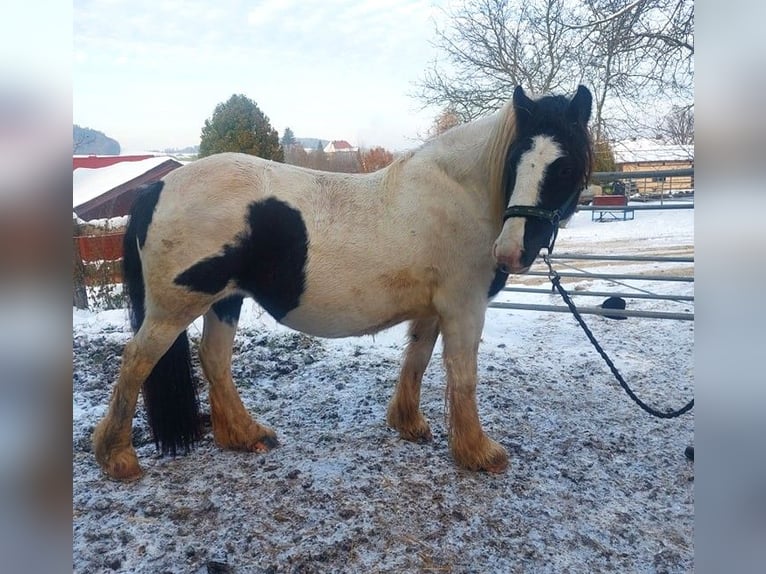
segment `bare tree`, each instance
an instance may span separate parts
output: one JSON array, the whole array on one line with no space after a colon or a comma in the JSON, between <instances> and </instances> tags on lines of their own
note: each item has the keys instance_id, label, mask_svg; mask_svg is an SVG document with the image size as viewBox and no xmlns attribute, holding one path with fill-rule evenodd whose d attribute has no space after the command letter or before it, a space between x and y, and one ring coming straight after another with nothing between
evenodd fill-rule
<instances>
[{"instance_id":1,"label":"bare tree","mask_svg":"<svg viewBox=\"0 0 766 574\"><path fill-rule=\"evenodd\" d=\"M646 10L640 26L634 32L638 42L642 45L648 57L647 62L651 63L650 70L646 77L650 82L654 82L661 91L677 94L687 98L693 96L694 60L694 0L655 0L651 2L646 0Z\"/></svg>"},{"instance_id":2,"label":"bare tree","mask_svg":"<svg viewBox=\"0 0 766 574\"><path fill-rule=\"evenodd\" d=\"M624 132L647 132L653 130L657 119L652 109L659 107L663 101L684 102L693 101L694 7L693 0L637 0L626 6L623 0L583 0L588 13L578 28L587 32L580 61L585 79L594 89L594 134L598 139L611 129Z\"/></svg>"},{"instance_id":3,"label":"bare tree","mask_svg":"<svg viewBox=\"0 0 766 574\"><path fill-rule=\"evenodd\" d=\"M95 142L95 135L91 131L79 129L75 126L73 130L73 154L83 153L85 149Z\"/></svg>"},{"instance_id":4,"label":"bare tree","mask_svg":"<svg viewBox=\"0 0 766 574\"><path fill-rule=\"evenodd\" d=\"M462 119L455 111L448 107L434 119L434 121L428 132L427 139L431 139L445 132L451 128L463 123Z\"/></svg>"},{"instance_id":5,"label":"bare tree","mask_svg":"<svg viewBox=\"0 0 766 574\"><path fill-rule=\"evenodd\" d=\"M324 171L328 170L329 162L327 155L324 151L321 142L318 142L316 148L308 153L308 167Z\"/></svg>"},{"instance_id":6,"label":"bare tree","mask_svg":"<svg viewBox=\"0 0 766 574\"><path fill-rule=\"evenodd\" d=\"M434 62L419 85L419 97L427 104L448 108L466 122L496 109L509 99L515 86L522 85L530 91L540 93L568 88L573 80L570 52L577 40L578 33L573 33L565 24L569 3L564 0L536 0L517 4L502 0L467 0L465 4L447 14L450 24L444 29L437 28L435 44L444 53L450 72L445 71L439 62Z\"/></svg>"},{"instance_id":7,"label":"bare tree","mask_svg":"<svg viewBox=\"0 0 766 574\"><path fill-rule=\"evenodd\" d=\"M417 95L425 104L453 110L464 122L497 109L508 99L516 85L522 85L532 93L571 92L579 81L590 85L594 96L594 114L592 126L596 140L606 139L612 131L652 130L657 121L647 111L647 102L663 96L677 103L690 101L693 87L693 27L694 0L635 0L628 4L623 0L527 0L523 3L506 0L466 0L462 6L447 13L449 25L436 30L435 44L445 56L442 62L437 61L426 71Z\"/></svg>"},{"instance_id":8,"label":"bare tree","mask_svg":"<svg viewBox=\"0 0 766 574\"><path fill-rule=\"evenodd\" d=\"M694 144L694 113L693 106L674 106L670 114L666 117L664 122L658 129L659 133L670 143L684 145Z\"/></svg>"},{"instance_id":9,"label":"bare tree","mask_svg":"<svg viewBox=\"0 0 766 574\"><path fill-rule=\"evenodd\" d=\"M614 123L614 119L608 116L607 105L608 101L631 102L640 96L634 81L642 65L643 51L639 47L633 32L641 18L641 7L645 5L644 1L633 2L629 9L620 8L620 0L586 0L586 6L589 11L585 19L585 24L576 26L586 32L579 58L579 63L586 81L592 89L594 98L592 129L596 141L608 140L610 128ZM635 116L631 112L626 110L623 105L617 105L617 110L625 118Z\"/></svg>"},{"instance_id":10,"label":"bare tree","mask_svg":"<svg viewBox=\"0 0 766 574\"><path fill-rule=\"evenodd\" d=\"M309 167L309 155L300 143L290 144L291 145L284 146L285 163L305 167Z\"/></svg>"}]
</instances>

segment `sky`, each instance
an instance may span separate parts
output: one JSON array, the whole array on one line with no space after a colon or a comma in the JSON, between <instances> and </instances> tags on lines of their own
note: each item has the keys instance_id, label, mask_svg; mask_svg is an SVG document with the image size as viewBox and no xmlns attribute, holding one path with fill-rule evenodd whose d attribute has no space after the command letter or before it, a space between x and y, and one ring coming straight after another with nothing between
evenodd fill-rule
<instances>
[{"instance_id":1,"label":"sky","mask_svg":"<svg viewBox=\"0 0 766 574\"><path fill-rule=\"evenodd\" d=\"M240 92L255 101L281 136L287 126L298 136L345 140L361 146L381 145L393 151L417 147L440 110L424 107L415 96L417 82L438 55L431 42L447 1L427 0L268 0L259 2L231 0L74 0L72 81L73 123L103 132L120 143L123 152L183 147L198 144L202 126L217 104Z\"/></svg>"}]
</instances>

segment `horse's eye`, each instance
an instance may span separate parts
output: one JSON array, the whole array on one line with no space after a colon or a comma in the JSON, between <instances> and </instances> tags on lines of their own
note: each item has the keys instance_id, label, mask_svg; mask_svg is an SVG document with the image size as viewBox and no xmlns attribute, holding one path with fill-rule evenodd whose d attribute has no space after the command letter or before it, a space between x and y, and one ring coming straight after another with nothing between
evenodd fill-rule
<instances>
[{"instance_id":1,"label":"horse's eye","mask_svg":"<svg viewBox=\"0 0 766 574\"><path fill-rule=\"evenodd\" d=\"M572 175L573 171L571 167L567 166L562 166L559 170L559 177L562 178L570 178Z\"/></svg>"}]
</instances>

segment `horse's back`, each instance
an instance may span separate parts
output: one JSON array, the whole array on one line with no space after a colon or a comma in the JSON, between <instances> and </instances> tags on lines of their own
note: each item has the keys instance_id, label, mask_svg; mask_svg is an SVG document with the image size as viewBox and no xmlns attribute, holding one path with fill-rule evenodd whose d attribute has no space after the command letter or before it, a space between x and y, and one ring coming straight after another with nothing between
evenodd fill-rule
<instances>
[{"instance_id":1,"label":"horse's back","mask_svg":"<svg viewBox=\"0 0 766 574\"><path fill-rule=\"evenodd\" d=\"M275 318L296 329L322 336L344 336L374 331L411 318L433 314L433 296L446 277L463 277L469 282L477 274L491 274L487 256L492 233L482 233L476 214L468 193L450 194L450 183L439 170L429 171L425 165L398 165L374 174L339 174L306 169L239 154L218 154L186 165L168 175L145 246L144 263L159 283L172 284L165 294L167 301L188 291L219 298L237 291L251 295Z\"/></svg>"}]
</instances>

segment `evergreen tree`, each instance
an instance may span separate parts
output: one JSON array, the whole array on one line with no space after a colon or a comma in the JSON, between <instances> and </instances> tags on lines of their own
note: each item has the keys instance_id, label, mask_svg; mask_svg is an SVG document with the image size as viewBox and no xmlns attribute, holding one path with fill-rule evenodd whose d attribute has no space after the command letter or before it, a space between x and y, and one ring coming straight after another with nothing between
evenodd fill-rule
<instances>
[{"instance_id":1,"label":"evergreen tree","mask_svg":"<svg viewBox=\"0 0 766 574\"><path fill-rule=\"evenodd\" d=\"M254 101L241 94L235 94L226 102L217 105L211 118L206 120L202 129L199 152L199 158L222 152L240 152L280 162L284 161L284 153L276 130L272 128L268 119Z\"/></svg>"},{"instance_id":2,"label":"evergreen tree","mask_svg":"<svg viewBox=\"0 0 766 574\"><path fill-rule=\"evenodd\" d=\"M281 140L281 144L283 148L286 148L297 143L293 132L290 127L286 127Z\"/></svg>"}]
</instances>

